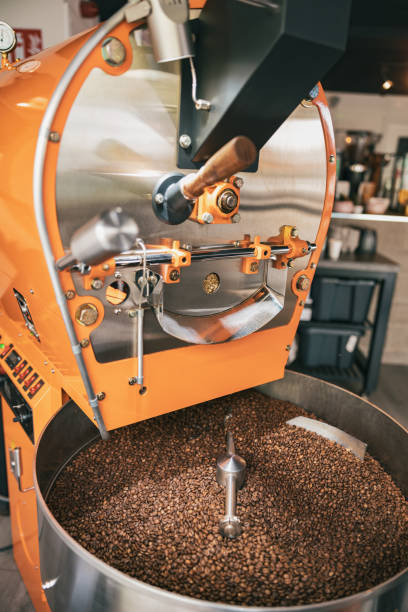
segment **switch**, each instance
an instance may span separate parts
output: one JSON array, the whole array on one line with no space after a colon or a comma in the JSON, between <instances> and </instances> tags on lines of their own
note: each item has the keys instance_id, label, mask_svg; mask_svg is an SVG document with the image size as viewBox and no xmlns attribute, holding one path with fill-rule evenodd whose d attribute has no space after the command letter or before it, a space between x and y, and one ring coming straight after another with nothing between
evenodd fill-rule
<instances>
[{"instance_id":1,"label":"switch","mask_svg":"<svg viewBox=\"0 0 408 612\"><path fill-rule=\"evenodd\" d=\"M21 362L14 368L13 375L15 378L23 369L27 364L27 361L25 360Z\"/></svg>"},{"instance_id":2,"label":"switch","mask_svg":"<svg viewBox=\"0 0 408 612\"><path fill-rule=\"evenodd\" d=\"M32 371L32 367L30 366L28 366L19 376L17 380L20 384Z\"/></svg>"},{"instance_id":3,"label":"switch","mask_svg":"<svg viewBox=\"0 0 408 612\"><path fill-rule=\"evenodd\" d=\"M43 380L40 380L30 388L28 393L28 397L31 399L39 390L43 385L44 384Z\"/></svg>"},{"instance_id":4,"label":"switch","mask_svg":"<svg viewBox=\"0 0 408 612\"><path fill-rule=\"evenodd\" d=\"M0 355L1 358L4 358L11 349L13 346L13 344L11 342L9 345L5 346L1 354Z\"/></svg>"},{"instance_id":5,"label":"switch","mask_svg":"<svg viewBox=\"0 0 408 612\"><path fill-rule=\"evenodd\" d=\"M27 391L29 388L34 382L38 377L38 374L35 373L31 376L30 376L23 385L23 389Z\"/></svg>"}]
</instances>

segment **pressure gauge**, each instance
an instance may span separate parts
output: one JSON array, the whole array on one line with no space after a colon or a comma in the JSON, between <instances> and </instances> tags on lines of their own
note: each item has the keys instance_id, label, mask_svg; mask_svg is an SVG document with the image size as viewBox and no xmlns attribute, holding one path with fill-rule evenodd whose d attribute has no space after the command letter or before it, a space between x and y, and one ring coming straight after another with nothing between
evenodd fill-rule
<instances>
[{"instance_id":1,"label":"pressure gauge","mask_svg":"<svg viewBox=\"0 0 408 612\"><path fill-rule=\"evenodd\" d=\"M0 53L8 53L15 47L16 43L16 36L14 30L6 23L0 20Z\"/></svg>"}]
</instances>

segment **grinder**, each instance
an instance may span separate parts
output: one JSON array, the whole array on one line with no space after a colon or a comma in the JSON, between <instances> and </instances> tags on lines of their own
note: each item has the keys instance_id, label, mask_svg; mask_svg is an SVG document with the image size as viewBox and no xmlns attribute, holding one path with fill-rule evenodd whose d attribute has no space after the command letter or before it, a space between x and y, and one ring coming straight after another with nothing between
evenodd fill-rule
<instances>
[{"instance_id":1,"label":"grinder","mask_svg":"<svg viewBox=\"0 0 408 612\"><path fill-rule=\"evenodd\" d=\"M31 470L36 443L44 426L68 401L74 412L65 424L66 442L86 421L96 424L96 432L106 440L113 429L281 378L327 232L334 194L336 162L332 125L320 78L340 56L345 46L350 2L316 0L305 9L300 1L193 0L194 15L185 1L144 0L129 3L97 28L21 62L10 63L4 50L0 74L1 159L0 328L1 340L0 361L19 402L4 402L5 443L13 461L8 465L15 557L37 611L53 610L67 575L63 567L58 581L44 559L45 540L38 541L37 515ZM88 609L80 598L93 589L80 589L81 576L69 599L74 609ZM54 458L68 450L61 441L54 453Z\"/></svg>"}]
</instances>

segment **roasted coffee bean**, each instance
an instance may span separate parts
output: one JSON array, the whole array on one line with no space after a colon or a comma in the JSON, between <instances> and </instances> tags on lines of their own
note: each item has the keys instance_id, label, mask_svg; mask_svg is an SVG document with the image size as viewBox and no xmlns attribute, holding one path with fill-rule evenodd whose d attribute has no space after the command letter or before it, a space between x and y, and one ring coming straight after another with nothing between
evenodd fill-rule
<instances>
[{"instance_id":1,"label":"roasted coffee bean","mask_svg":"<svg viewBox=\"0 0 408 612\"><path fill-rule=\"evenodd\" d=\"M161 588L201 599L248 606L279 606L302 605L340 598L372 587L388 579L408 565L408 503L391 478L368 453L362 462L342 447L315 434L285 424L287 420L307 413L291 403L270 399L255 391L244 391L116 430L108 443L99 441L81 451L58 477L48 499L50 508L61 525L88 551L124 573ZM235 540L228 540L219 535L218 522L224 511L225 490L217 484L215 476L216 457L225 447L225 415L230 413L226 425L233 433L237 451L248 462L245 485L238 493L237 512L243 524L243 534Z\"/></svg>"}]
</instances>

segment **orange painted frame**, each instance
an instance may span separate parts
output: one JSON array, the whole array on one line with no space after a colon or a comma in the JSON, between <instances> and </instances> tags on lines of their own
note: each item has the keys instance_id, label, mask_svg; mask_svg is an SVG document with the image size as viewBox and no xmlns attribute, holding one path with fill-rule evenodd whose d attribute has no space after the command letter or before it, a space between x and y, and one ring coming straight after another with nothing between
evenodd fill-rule
<instances>
[{"instance_id":1,"label":"orange painted frame","mask_svg":"<svg viewBox=\"0 0 408 612\"><path fill-rule=\"evenodd\" d=\"M107 427L111 429L233 392L282 377L288 354L287 347L292 343L298 324L305 294L296 287L296 279L301 273L313 279L315 265L320 254L329 223L334 193L335 169L335 153L333 132L324 94L319 84L319 94L313 102L319 111L325 138L327 161L327 182L323 214L316 240L318 248L311 256L307 267L293 277L292 290L297 297L297 304L290 322L287 326L261 331L239 340L219 345L197 345L146 355L144 359L147 394L139 395L136 386L128 387L128 381L136 371L136 359L128 359L107 364L97 363L90 346L84 352L84 358L96 392L104 392L105 398L101 404L101 411ZM55 180L59 143L49 143L46 160L44 199L46 219L54 253L56 259L63 255L56 214L55 197ZM118 74L127 69L126 65L119 68L107 69L97 48L90 54L76 74L62 101L54 119L52 130L62 134L70 108L81 86L91 69L97 66L113 74ZM128 34L136 26L122 23L111 34L121 39L130 54ZM90 409L82 394L82 388L66 389L84 411L91 417ZM100 322L100 316L94 325L87 328L77 326L77 333L80 340L86 338ZM73 288L70 275L65 272L60 277L64 292ZM77 296L68 303L72 318L77 308L84 298ZM103 307L95 297L85 299L94 304L100 311ZM271 346L274 357L271 361Z\"/></svg>"}]
</instances>

